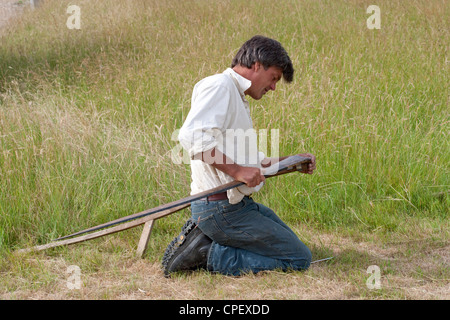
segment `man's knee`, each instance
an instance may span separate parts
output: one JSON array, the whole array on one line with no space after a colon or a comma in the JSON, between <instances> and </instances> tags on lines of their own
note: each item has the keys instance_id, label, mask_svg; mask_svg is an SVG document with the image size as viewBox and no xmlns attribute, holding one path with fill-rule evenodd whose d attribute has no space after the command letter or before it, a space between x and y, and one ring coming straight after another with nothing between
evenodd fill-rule
<instances>
[{"instance_id":1,"label":"man's knee","mask_svg":"<svg viewBox=\"0 0 450 320\"><path fill-rule=\"evenodd\" d=\"M309 248L305 246L304 246L301 251L299 251L298 255L295 260L294 263L296 271L297 270L307 270L309 267L311 263L312 259L312 254Z\"/></svg>"}]
</instances>

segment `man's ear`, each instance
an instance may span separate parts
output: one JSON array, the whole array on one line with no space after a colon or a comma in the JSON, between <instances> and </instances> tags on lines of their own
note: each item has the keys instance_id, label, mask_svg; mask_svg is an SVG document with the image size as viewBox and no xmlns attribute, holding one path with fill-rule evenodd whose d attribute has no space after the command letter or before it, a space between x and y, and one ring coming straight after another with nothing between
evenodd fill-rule
<instances>
[{"instance_id":1,"label":"man's ear","mask_svg":"<svg viewBox=\"0 0 450 320\"><path fill-rule=\"evenodd\" d=\"M252 66L253 71L256 72L263 66L258 62L255 62Z\"/></svg>"}]
</instances>

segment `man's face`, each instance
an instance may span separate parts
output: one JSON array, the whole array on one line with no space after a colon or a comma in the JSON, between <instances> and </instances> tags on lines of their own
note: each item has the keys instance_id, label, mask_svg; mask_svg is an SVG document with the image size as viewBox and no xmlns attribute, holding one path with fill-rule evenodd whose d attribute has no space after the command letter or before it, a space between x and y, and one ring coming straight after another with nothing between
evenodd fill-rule
<instances>
[{"instance_id":1,"label":"man's face","mask_svg":"<svg viewBox=\"0 0 450 320\"><path fill-rule=\"evenodd\" d=\"M275 90L277 82L281 79L282 75L282 69L274 66L269 67L267 70L259 63L257 62L252 66L253 72L251 79L252 85L245 93L251 96L253 99L258 100L262 98L264 94L271 90Z\"/></svg>"}]
</instances>

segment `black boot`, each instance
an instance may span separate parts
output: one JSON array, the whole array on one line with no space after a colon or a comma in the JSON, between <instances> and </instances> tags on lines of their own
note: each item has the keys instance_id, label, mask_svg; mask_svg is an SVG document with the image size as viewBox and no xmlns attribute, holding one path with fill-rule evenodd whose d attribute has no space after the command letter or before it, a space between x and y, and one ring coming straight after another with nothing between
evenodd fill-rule
<instances>
[{"instance_id":1,"label":"black boot","mask_svg":"<svg viewBox=\"0 0 450 320\"><path fill-rule=\"evenodd\" d=\"M183 227L181 233L170 243L165 252L162 263L165 276L169 276L171 272L193 270L207 267L207 257L212 241L210 238L203 234L203 233L197 226L193 220L189 219Z\"/></svg>"}]
</instances>

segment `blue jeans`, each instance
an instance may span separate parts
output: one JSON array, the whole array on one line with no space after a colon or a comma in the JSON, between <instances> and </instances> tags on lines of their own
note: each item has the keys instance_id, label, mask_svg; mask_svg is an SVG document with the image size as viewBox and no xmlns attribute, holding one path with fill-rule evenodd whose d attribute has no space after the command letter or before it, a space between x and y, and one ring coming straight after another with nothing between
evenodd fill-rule
<instances>
[{"instance_id":1,"label":"blue jeans","mask_svg":"<svg viewBox=\"0 0 450 320\"><path fill-rule=\"evenodd\" d=\"M192 217L204 234L213 240L208 257L208 270L228 275L240 275L247 272L258 272L264 270L283 269L304 270L308 268L311 262L311 251L298 238L292 230L269 208L253 201L250 197L246 197L240 202L233 205L226 200L214 201L199 200L191 204Z\"/></svg>"}]
</instances>

